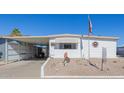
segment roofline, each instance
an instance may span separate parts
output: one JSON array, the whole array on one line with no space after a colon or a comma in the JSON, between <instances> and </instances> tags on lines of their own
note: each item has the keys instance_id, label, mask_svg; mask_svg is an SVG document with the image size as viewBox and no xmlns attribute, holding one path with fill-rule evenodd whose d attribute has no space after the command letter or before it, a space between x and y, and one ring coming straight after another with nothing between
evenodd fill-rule
<instances>
[{"instance_id":1,"label":"roofline","mask_svg":"<svg viewBox=\"0 0 124 93\"><path fill-rule=\"evenodd\" d=\"M2 38L15 39L19 39L23 38L21 39L28 38L49 38L47 39L51 38L62 37L74 37L85 38L96 39L100 39L113 40L117 40L120 38L118 37L103 36L95 36L91 35L91 36L86 35L72 34L58 34L56 35L41 36L17 36L13 37L9 36L0 36Z\"/></svg>"},{"instance_id":2,"label":"roofline","mask_svg":"<svg viewBox=\"0 0 124 93\"><path fill-rule=\"evenodd\" d=\"M118 40L119 38L120 37L116 37L104 36L95 36L91 35L93 36L83 35L83 38L88 38L95 39L93 38L97 39L101 39L114 40Z\"/></svg>"},{"instance_id":3,"label":"roofline","mask_svg":"<svg viewBox=\"0 0 124 93\"><path fill-rule=\"evenodd\" d=\"M44 37L48 38L48 36L5 36L2 38L46 38Z\"/></svg>"},{"instance_id":4,"label":"roofline","mask_svg":"<svg viewBox=\"0 0 124 93\"><path fill-rule=\"evenodd\" d=\"M59 37L81 37L81 35L77 34L59 34L55 35L49 35L49 38L51 38L54 37L52 38Z\"/></svg>"}]
</instances>

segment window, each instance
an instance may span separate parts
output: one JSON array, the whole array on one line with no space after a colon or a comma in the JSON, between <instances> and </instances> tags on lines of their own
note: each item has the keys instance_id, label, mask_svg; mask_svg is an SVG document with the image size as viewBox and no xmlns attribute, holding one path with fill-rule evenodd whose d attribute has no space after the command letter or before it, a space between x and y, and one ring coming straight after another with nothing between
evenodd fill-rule
<instances>
[{"instance_id":1,"label":"window","mask_svg":"<svg viewBox=\"0 0 124 93\"><path fill-rule=\"evenodd\" d=\"M56 43L55 45L55 49L77 49L77 44L75 43Z\"/></svg>"},{"instance_id":2,"label":"window","mask_svg":"<svg viewBox=\"0 0 124 93\"><path fill-rule=\"evenodd\" d=\"M64 44L64 49L72 49L72 45L70 44Z\"/></svg>"}]
</instances>

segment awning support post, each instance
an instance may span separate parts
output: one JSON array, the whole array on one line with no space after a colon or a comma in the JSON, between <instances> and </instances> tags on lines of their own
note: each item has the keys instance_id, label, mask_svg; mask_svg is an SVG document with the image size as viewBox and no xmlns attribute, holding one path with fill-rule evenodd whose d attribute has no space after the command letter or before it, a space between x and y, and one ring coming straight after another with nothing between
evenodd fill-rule
<instances>
[{"instance_id":1,"label":"awning support post","mask_svg":"<svg viewBox=\"0 0 124 93\"><path fill-rule=\"evenodd\" d=\"M5 61L7 64L8 60L8 39L5 39Z\"/></svg>"}]
</instances>

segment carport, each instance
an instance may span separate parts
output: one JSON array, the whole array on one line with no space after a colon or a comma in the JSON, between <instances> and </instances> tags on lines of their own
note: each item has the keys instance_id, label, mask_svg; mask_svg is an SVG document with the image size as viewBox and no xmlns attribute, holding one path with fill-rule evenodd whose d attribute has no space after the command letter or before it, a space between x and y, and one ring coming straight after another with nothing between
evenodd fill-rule
<instances>
[{"instance_id":1,"label":"carport","mask_svg":"<svg viewBox=\"0 0 124 93\"><path fill-rule=\"evenodd\" d=\"M39 58L38 57L40 58L40 55L41 57L43 52L45 57L45 58L49 56L49 38L46 36L17 36L15 37L4 37L5 39L5 62L17 61L26 59L37 58L35 57Z\"/></svg>"}]
</instances>

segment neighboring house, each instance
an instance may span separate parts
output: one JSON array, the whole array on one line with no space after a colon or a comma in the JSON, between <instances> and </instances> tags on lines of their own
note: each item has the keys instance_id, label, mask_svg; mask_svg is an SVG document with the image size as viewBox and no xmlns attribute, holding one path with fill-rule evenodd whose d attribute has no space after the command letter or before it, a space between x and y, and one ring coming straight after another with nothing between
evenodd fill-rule
<instances>
[{"instance_id":1,"label":"neighboring house","mask_svg":"<svg viewBox=\"0 0 124 93\"><path fill-rule=\"evenodd\" d=\"M124 58L124 47L117 47L117 55L119 56L123 56Z\"/></svg>"},{"instance_id":2,"label":"neighboring house","mask_svg":"<svg viewBox=\"0 0 124 93\"><path fill-rule=\"evenodd\" d=\"M41 44L46 46L46 52L49 57L58 58L62 58L64 57L64 53L67 52L69 57L72 58L83 58L88 59L89 57L92 58L104 58L102 57L111 58L116 58L116 54L117 48L116 50L118 37L113 37L95 36L80 35L74 34L59 34L61 35L57 35L39 36L26 36L8 37L1 37L1 41L3 39L5 42L4 47L5 45L4 53L3 53L5 57L3 58L7 61L14 58L14 60L18 60L26 58L34 57L35 53L36 55L38 51L38 48L35 46L33 45L41 45ZM12 41L17 41L15 42Z\"/></svg>"},{"instance_id":3,"label":"neighboring house","mask_svg":"<svg viewBox=\"0 0 124 93\"><path fill-rule=\"evenodd\" d=\"M4 61L5 57L5 39L4 38L0 38L0 61Z\"/></svg>"},{"instance_id":4,"label":"neighboring house","mask_svg":"<svg viewBox=\"0 0 124 93\"><path fill-rule=\"evenodd\" d=\"M27 59L31 58L34 52L33 49L34 51L34 46L32 46L32 44L24 42L22 42L12 39L5 38L5 36L1 38L0 39L0 61L19 61L17 60Z\"/></svg>"}]
</instances>

